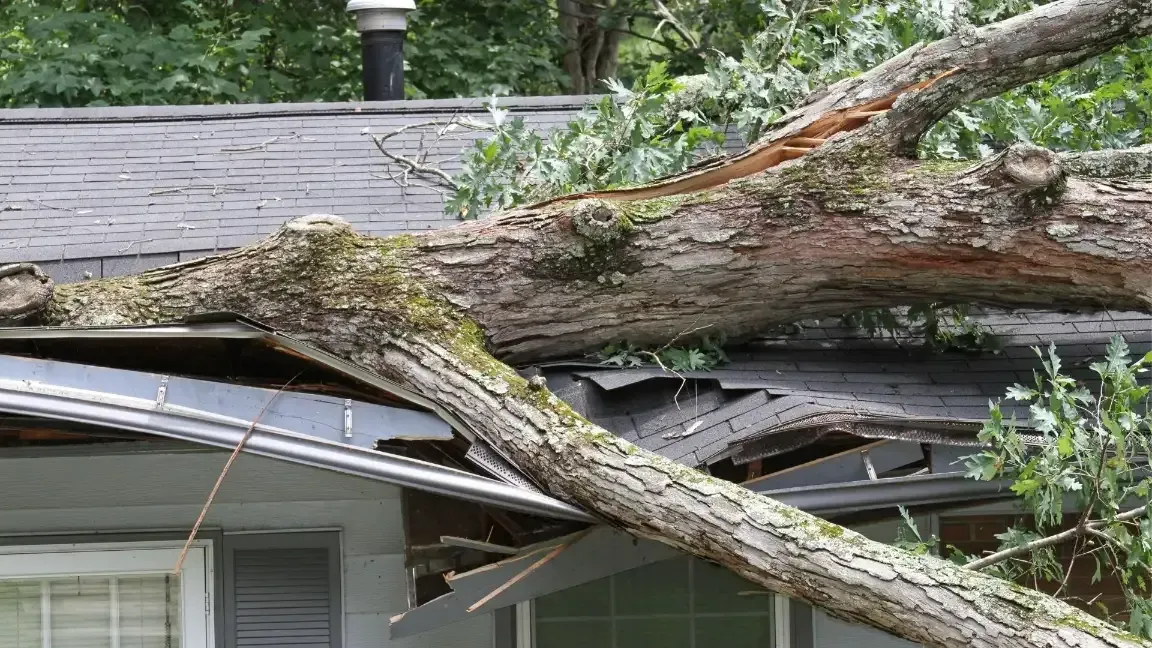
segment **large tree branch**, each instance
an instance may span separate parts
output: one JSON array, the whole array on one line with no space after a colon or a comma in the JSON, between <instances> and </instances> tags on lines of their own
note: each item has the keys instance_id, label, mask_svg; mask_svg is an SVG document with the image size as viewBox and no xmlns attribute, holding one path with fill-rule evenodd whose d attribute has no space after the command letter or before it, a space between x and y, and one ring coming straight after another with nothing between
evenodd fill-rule
<instances>
[{"instance_id":1,"label":"large tree branch","mask_svg":"<svg viewBox=\"0 0 1152 648\"><path fill-rule=\"evenodd\" d=\"M923 132L958 106L998 94L1072 66L1103 53L1124 42L1152 32L1152 4L1144 0L1057 0L1005 21L959 33L924 46L913 47L863 75L839 82L816 94L764 136L763 143L792 133L830 111L892 94L912 84L948 71L955 71L926 90L906 96L875 130L885 132L899 151L912 153Z\"/></svg>"},{"instance_id":2,"label":"large tree branch","mask_svg":"<svg viewBox=\"0 0 1152 648\"><path fill-rule=\"evenodd\" d=\"M924 300L970 301L1016 306L1152 309L1152 189L1147 181L1069 177L1066 166L1085 163L1095 177L1111 166L1024 146L977 165L926 163L895 157L944 108L1050 72L1152 28L1152 9L1142 0L1059 0L1003 27L979 31L973 43L953 39L908 52L873 73L836 86L807 104L771 137L783 155L775 165L755 167L689 194L675 192L645 200L565 200L427 234L380 239L356 236L341 219L324 215L296 220L257 246L124 278L58 287L41 316L51 324L113 324L171 320L203 311L233 310L272 324L439 401L469 427L554 493L639 536L652 538L721 564L762 586L824 607L834 613L934 647L1079 647L1148 645L1049 597L928 557L919 557L874 542L731 484L645 452L590 424L491 355L522 360L581 352L621 338L660 343L697 326L740 335L805 317ZM830 137L780 141L828 119ZM877 119L859 112L877 97L893 109ZM938 83L896 96L929 77Z\"/></svg>"},{"instance_id":3,"label":"large tree branch","mask_svg":"<svg viewBox=\"0 0 1152 648\"><path fill-rule=\"evenodd\" d=\"M1152 183L1133 181L1123 183L1065 177L1060 157L1026 146L974 167L961 163L918 162L887 157L851 140L831 143L798 160L714 190L647 201L619 202L593 199L520 210L425 236L416 243L428 253L421 270L483 325L497 355L517 361L587 352L612 339L659 345L681 331L703 324L737 337L806 318L916 301L955 301L1029 307L1147 309L1152 305Z\"/></svg>"},{"instance_id":4,"label":"large tree branch","mask_svg":"<svg viewBox=\"0 0 1152 648\"><path fill-rule=\"evenodd\" d=\"M136 277L60 287L47 316L53 324L142 322L214 310L237 310L290 332L435 399L561 497L584 506L612 524L716 562L769 589L821 606L842 618L865 623L931 647L1032 648L1134 646L1147 645L1055 599L929 556L919 556L866 540L862 536L638 448L587 422L542 388L529 383L485 352L479 327L460 310L443 299L428 278L426 258L445 253L429 242L443 237L360 238L334 216L299 219L259 246L152 271Z\"/></svg>"},{"instance_id":5,"label":"large tree branch","mask_svg":"<svg viewBox=\"0 0 1152 648\"><path fill-rule=\"evenodd\" d=\"M921 135L933 124L960 105L996 94L1081 62L1132 38L1152 32L1152 4L1142 0L1059 0L1012 19L976 30L968 29L955 36L924 46L916 45L865 74L842 81L807 98L801 106L782 118L758 141L743 152L640 187L585 193L551 199L544 204L592 197L619 200L642 200L705 190L757 174L816 149L830 138L865 141L871 150L903 153L912 158Z\"/></svg>"}]
</instances>

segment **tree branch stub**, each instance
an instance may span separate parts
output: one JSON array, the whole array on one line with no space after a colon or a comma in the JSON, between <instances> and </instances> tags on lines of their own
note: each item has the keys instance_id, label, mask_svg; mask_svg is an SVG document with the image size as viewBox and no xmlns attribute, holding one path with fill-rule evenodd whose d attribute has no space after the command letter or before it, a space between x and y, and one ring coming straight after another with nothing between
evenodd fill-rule
<instances>
[{"instance_id":1,"label":"tree branch stub","mask_svg":"<svg viewBox=\"0 0 1152 648\"><path fill-rule=\"evenodd\" d=\"M37 265L29 263L17 263L0 266L0 323L9 324L17 323L34 317L40 314L52 299L54 288L54 282Z\"/></svg>"}]
</instances>

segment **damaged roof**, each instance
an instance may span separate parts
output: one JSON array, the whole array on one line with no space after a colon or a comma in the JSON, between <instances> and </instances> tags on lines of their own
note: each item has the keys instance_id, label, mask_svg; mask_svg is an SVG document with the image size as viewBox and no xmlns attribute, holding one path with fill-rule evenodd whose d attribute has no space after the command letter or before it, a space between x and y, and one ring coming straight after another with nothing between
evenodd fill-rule
<instances>
[{"instance_id":1,"label":"damaged roof","mask_svg":"<svg viewBox=\"0 0 1152 648\"><path fill-rule=\"evenodd\" d=\"M656 367L612 368L591 362L555 363L541 368L552 388L594 421L641 446L688 465L708 465L727 459L739 465L792 450L815 442L832 431L866 439L897 438L949 445L973 445L974 435L988 415L988 403L1002 398L1012 383L1030 384L1040 364L1032 347L1054 342L1066 368L1091 384L1090 362L1103 358L1108 340L1118 333L1127 339L1134 355L1152 351L1152 319L1141 313L1106 312L1089 314L1029 313L985 313L977 318L997 335L1002 347L997 353L935 353L918 345L870 337L835 320L820 321L791 336L766 337L729 354L731 361L714 370L674 373ZM1005 405L1005 414L1027 424L1027 411Z\"/></svg>"}]
</instances>

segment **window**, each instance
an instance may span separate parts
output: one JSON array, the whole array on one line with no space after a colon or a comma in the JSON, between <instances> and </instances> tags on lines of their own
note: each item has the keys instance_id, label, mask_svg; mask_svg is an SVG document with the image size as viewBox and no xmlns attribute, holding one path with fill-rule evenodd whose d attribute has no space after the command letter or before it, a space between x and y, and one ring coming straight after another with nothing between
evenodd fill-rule
<instances>
[{"instance_id":1,"label":"window","mask_svg":"<svg viewBox=\"0 0 1152 648\"><path fill-rule=\"evenodd\" d=\"M774 648L773 620L774 596L722 568L700 560L684 557L654 563L536 599L534 603L533 639L535 648L648 648L655 645L664 648Z\"/></svg>"},{"instance_id":2,"label":"window","mask_svg":"<svg viewBox=\"0 0 1152 648\"><path fill-rule=\"evenodd\" d=\"M181 548L151 544L131 545L64 545L0 548L0 648L211 648L211 611L207 594L211 580L209 546L201 545L191 547L179 574L171 573Z\"/></svg>"}]
</instances>

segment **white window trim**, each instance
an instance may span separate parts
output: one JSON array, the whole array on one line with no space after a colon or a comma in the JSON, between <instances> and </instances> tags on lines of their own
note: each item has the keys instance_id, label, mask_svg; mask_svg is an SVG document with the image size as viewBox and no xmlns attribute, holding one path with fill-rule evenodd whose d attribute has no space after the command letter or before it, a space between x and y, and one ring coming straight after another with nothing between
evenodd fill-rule
<instances>
[{"instance_id":1,"label":"white window trim","mask_svg":"<svg viewBox=\"0 0 1152 648\"><path fill-rule=\"evenodd\" d=\"M533 600L529 600L515 604L515 648L533 648L534 644L534 625Z\"/></svg>"},{"instance_id":2,"label":"white window trim","mask_svg":"<svg viewBox=\"0 0 1152 648\"><path fill-rule=\"evenodd\" d=\"M773 614L774 644L775 648L791 648L791 622L790 599L786 596L773 593Z\"/></svg>"},{"instance_id":3,"label":"white window trim","mask_svg":"<svg viewBox=\"0 0 1152 648\"><path fill-rule=\"evenodd\" d=\"M135 543L88 543L0 547L0 580L21 580L56 577L172 573L184 543L160 542L139 542ZM180 573L183 636L181 645L185 648L214 648L214 621L211 601L214 579L211 541L197 541L190 547Z\"/></svg>"}]
</instances>

